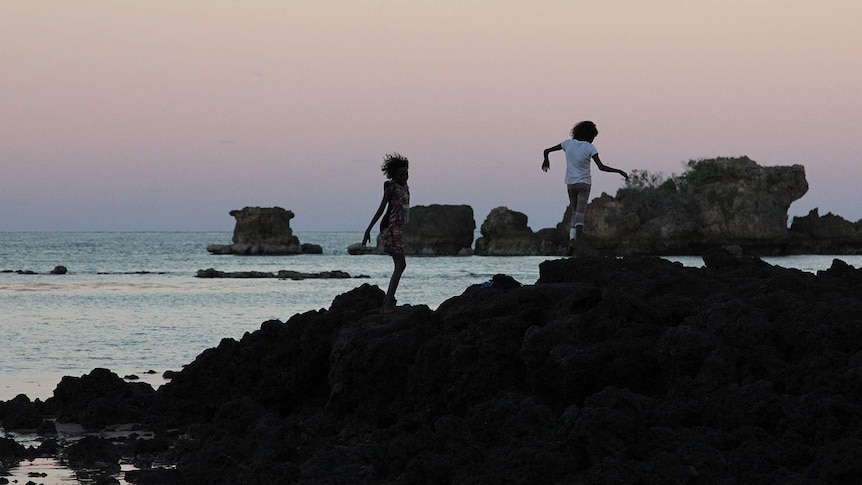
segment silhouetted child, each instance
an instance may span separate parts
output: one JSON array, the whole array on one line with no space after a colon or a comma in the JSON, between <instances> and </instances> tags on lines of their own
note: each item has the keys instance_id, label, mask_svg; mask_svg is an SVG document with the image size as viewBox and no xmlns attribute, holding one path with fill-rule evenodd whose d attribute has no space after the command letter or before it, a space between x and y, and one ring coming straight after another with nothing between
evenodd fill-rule
<instances>
[{"instance_id":1,"label":"silhouetted child","mask_svg":"<svg viewBox=\"0 0 862 485\"><path fill-rule=\"evenodd\" d=\"M395 294L402 274L406 266L401 230L403 225L409 220L409 188L407 184L409 163L407 159L398 153L386 154L381 169L388 179L384 184L383 197L379 207L371 222L365 232L362 243L363 247L371 240L370 232L375 222L383 215L380 226L380 231L384 247L384 251L392 257L394 264L394 269L385 298L380 309L381 313L394 313L396 303Z\"/></svg>"},{"instance_id":2,"label":"silhouetted child","mask_svg":"<svg viewBox=\"0 0 862 485\"><path fill-rule=\"evenodd\" d=\"M567 164L565 179L571 210L571 227L569 235L569 255L574 254L577 240L583 229L591 185L590 161L594 160L600 171L620 173L627 181L628 177L626 172L603 164L599 157L598 151L592 143L598 134L597 126L591 121L581 121L573 127L571 133L572 139L566 140L559 144L544 150L544 160L542 164L542 170L547 172L550 167L548 156L550 152L564 150Z\"/></svg>"}]
</instances>

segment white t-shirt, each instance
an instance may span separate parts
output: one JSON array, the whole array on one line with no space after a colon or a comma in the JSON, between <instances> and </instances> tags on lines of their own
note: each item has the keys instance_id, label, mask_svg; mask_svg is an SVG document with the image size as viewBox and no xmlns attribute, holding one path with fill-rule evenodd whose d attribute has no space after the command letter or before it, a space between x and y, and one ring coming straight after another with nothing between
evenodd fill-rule
<instances>
[{"instance_id":1,"label":"white t-shirt","mask_svg":"<svg viewBox=\"0 0 862 485\"><path fill-rule=\"evenodd\" d=\"M566 169L565 184L583 183L591 185L591 175L590 170L591 158L598 153L594 145L591 143L574 139L568 139L560 143L566 155L567 168Z\"/></svg>"}]
</instances>

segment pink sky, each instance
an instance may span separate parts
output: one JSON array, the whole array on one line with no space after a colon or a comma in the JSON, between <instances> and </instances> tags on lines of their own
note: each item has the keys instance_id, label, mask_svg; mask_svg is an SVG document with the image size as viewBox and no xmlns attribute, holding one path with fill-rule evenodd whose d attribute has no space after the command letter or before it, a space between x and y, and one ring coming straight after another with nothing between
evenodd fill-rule
<instances>
[{"instance_id":1,"label":"pink sky","mask_svg":"<svg viewBox=\"0 0 862 485\"><path fill-rule=\"evenodd\" d=\"M811 190L790 208L791 217L816 208L855 221L862 218L860 155L862 151L862 2L831 0L653 0L649 1L493 0L414 2L399 0L248 1L204 0L1 0L0 5L0 230L233 230L229 211L247 206L280 206L294 211L293 230L364 230L380 201L383 179L378 167L384 153L396 151L410 157L412 205L470 204L478 227L493 207L504 206L526 213L534 231L560 222L566 202L561 154L552 155L550 173L540 171L542 150L563 140L576 120L593 119L601 132L595 143L605 163L618 168L680 173L689 159L747 155L762 165L804 164ZM593 197L622 187L620 176L594 171Z\"/></svg>"}]
</instances>

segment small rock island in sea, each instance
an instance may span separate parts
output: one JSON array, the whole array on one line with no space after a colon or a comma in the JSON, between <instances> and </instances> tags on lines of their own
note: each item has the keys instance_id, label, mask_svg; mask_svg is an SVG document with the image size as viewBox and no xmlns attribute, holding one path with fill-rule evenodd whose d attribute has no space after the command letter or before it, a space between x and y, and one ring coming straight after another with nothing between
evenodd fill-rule
<instances>
[{"instance_id":1,"label":"small rock island in sea","mask_svg":"<svg viewBox=\"0 0 862 485\"><path fill-rule=\"evenodd\" d=\"M405 254L411 256L464 256L472 254L472 246L476 224L472 207L468 205L449 205L433 204L429 206L416 205L410 208L409 220L402 228L403 245ZM358 242L348 247L348 253L353 255L366 254L383 254L383 245L379 233L375 247L364 247Z\"/></svg>"},{"instance_id":2,"label":"small rock island in sea","mask_svg":"<svg viewBox=\"0 0 862 485\"><path fill-rule=\"evenodd\" d=\"M50 399L32 402L24 395L0 404L0 421L7 431L39 429L38 446L27 448L8 438L0 438L0 469L34 457L67 457L71 467L120 474L120 462L138 466L129 482L197 485L327 483L402 484L787 483L803 485L858 482L862 465L862 271L835 259L830 269L815 274L773 266L757 258L713 248L704 255L705 267L687 267L654 257L586 257L545 261L535 284L521 285L502 275L485 284L475 284L433 310L424 305L408 306L389 316L377 313L385 293L376 286L362 285L335 298L329 308L295 315L285 322L271 319L238 340L226 338L185 366L157 390L142 382L127 382L105 368L61 380ZM76 442L56 439L55 423L78 423L94 435ZM99 432L121 427L138 431L119 441Z\"/></svg>"},{"instance_id":3,"label":"small rock island in sea","mask_svg":"<svg viewBox=\"0 0 862 485\"><path fill-rule=\"evenodd\" d=\"M246 207L241 210L230 211L230 215L236 219L231 245L212 244L207 247L207 251L213 254L261 255L321 254L321 246L310 244L301 244L290 227L290 221L294 216L294 212L278 207L265 208L259 207Z\"/></svg>"},{"instance_id":4,"label":"small rock island in sea","mask_svg":"<svg viewBox=\"0 0 862 485\"><path fill-rule=\"evenodd\" d=\"M845 255L862 254L862 220L853 223L830 213L820 217L816 208L803 217L794 217L788 229L788 210L791 204L803 197L809 188L803 165L765 167L744 156L689 161L684 174L668 177L635 170L626 186L618 190L615 197L605 194L595 198L588 204L584 234L578 245L579 254L612 256L631 255L702 255L711 248L732 247L742 253L763 256L803 254L830 254ZM524 255L564 255L571 213L567 207L560 223L556 227L533 232L527 225L527 215L503 207L493 209L482 225L482 237L476 241L475 254L495 256Z\"/></svg>"}]
</instances>

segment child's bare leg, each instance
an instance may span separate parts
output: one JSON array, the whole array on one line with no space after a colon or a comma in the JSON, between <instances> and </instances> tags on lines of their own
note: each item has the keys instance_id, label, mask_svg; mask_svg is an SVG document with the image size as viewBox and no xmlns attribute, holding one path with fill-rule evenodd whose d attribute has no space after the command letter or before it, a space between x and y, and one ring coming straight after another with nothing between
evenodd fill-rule
<instances>
[{"instance_id":1,"label":"child's bare leg","mask_svg":"<svg viewBox=\"0 0 862 485\"><path fill-rule=\"evenodd\" d=\"M573 256L577 251L577 240L580 236L582 232L585 219L585 212L587 207L591 186L588 184L579 183L567 185L567 189L569 197L571 210L571 227L569 237L569 243L568 252L569 256Z\"/></svg>"},{"instance_id":2,"label":"child's bare leg","mask_svg":"<svg viewBox=\"0 0 862 485\"><path fill-rule=\"evenodd\" d=\"M406 265L406 260L404 255L398 255L392 254L394 269L389 285L388 290L381 307L381 313L389 313L395 310L395 293Z\"/></svg>"}]
</instances>

